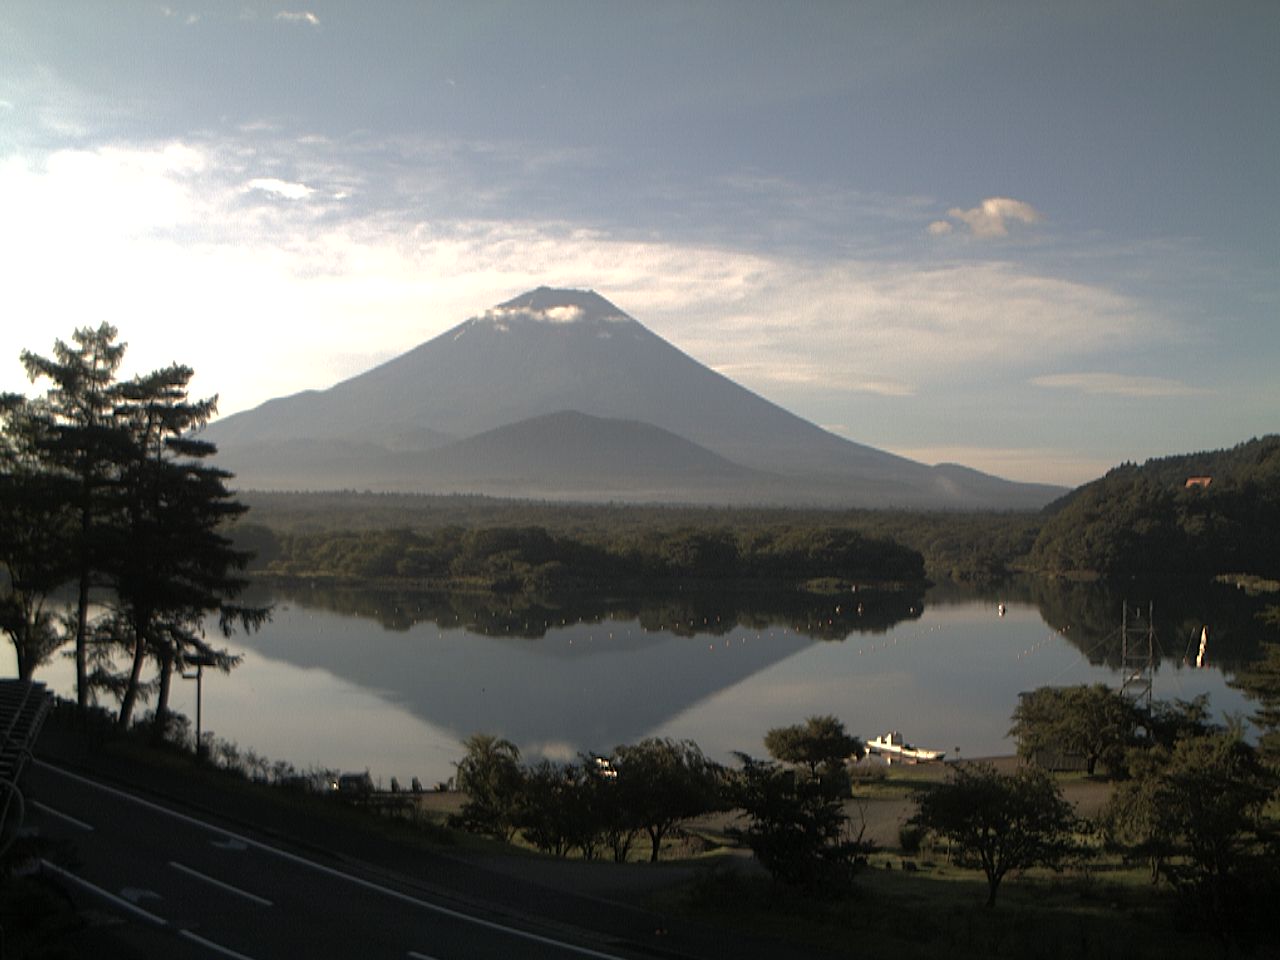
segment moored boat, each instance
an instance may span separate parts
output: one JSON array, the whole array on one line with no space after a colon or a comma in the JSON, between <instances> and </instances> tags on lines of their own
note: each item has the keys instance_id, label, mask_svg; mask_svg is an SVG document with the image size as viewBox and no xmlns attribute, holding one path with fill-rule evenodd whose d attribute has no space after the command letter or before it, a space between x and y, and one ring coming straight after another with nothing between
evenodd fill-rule
<instances>
[{"instance_id":1,"label":"moored boat","mask_svg":"<svg viewBox=\"0 0 1280 960\"><path fill-rule=\"evenodd\" d=\"M941 751L915 747L905 741L899 732L892 731L883 735L867 740L866 745L869 752L881 755L891 760L896 759L912 762L941 761L945 756L945 752Z\"/></svg>"}]
</instances>

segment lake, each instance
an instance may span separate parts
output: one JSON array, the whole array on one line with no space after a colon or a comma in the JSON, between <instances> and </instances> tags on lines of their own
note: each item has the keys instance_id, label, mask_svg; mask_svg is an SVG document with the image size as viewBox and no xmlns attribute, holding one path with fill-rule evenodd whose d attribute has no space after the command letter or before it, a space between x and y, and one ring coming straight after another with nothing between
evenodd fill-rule
<instances>
[{"instance_id":1,"label":"lake","mask_svg":"<svg viewBox=\"0 0 1280 960\"><path fill-rule=\"evenodd\" d=\"M735 750L763 756L764 733L815 714L834 714L863 739L895 729L917 745L946 750L951 758L1008 754L1015 748L1006 735L1018 693L1040 686L1122 681L1118 628L1124 599L1095 587L1022 586L986 595L946 587L915 594L862 594L774 601L701 595L554 605L505 598L280 588L253 597L274 603L273 621L260 632L229 643L245 660L229 675L205 672L203 728L273 760L288 760L301 769L369 770L382 783L419 777L427 786L450 778L468 735L488 731L515 741L526 758L564 759L653 736L695 740L711 757L729 762ZM1206 692L1217 715L1250 713L1251 703L1227 685L1224 672L1254 657L1265 632L1252 617L1258 604L1221 588L1203 596L1180 590L1130 608L1140 623L1154 601L1159 661L1152 678L1157 699L1187 699ZM73 666L62 658L37 674L63 695L73 696ZM1202 624L1210 626L1210 669L1193 669L1182 661L1194 655ZM173 707L195 720L194 683L177 682ZM5 647L8 675L13 673L12 649Z\"/></svg>"}]
</instances>

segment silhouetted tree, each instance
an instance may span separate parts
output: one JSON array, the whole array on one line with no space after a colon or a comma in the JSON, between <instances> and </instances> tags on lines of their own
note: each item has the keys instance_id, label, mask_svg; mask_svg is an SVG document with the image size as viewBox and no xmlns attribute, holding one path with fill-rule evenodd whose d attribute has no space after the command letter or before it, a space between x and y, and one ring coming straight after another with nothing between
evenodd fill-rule
<instances>
[{"instance_id":1,"label":"silhouetted tree","mask_svg":"<svg viewBox=\"0 0 1280 960\"><path fill-rule=\"evenodd\" d=\"M165 726L172 673L184 660L197 658L222 669L229 669L237 659L205 642L202 626L205 616L217 612L222 635L229 635L236 625L253 630L269 615L266 609L237 606L232 602L248 582L239 574L249 557L234 548L221 529L247 509L232 497L224 482L232 475L205 462L216 452L214 445L192 437L216 410L216 399L190 401L186 391L193 372L189 367L173 365L122 384L116 417L129 438L125 456L120 457L115 499L119 520L107 527L110 561L106 571L114 596L116 639L127 647L131 660L120 709L119 724L127 727L141 689L142 668L148 655L159 664L156 722L160 734Z\"/></svg>"},{"instance_id":2,"label":"silhouetted tree","mask_svg":"<svg viewBox=\"0 0 1280 960\"><path fill-rule=\"evenodd\" d=\"M516 817L524 776L520 763L520 752L513 742L489 734L480 733L471 735L464 743L466 754L457 764L456 782L458 789L468 795L456 822L466 829L490 835L505 841L510 841L516 828Z\"/></svg>"},{"instance_id":3,"label":"silhouetted tree","mask_svg":"<svg viewBox=\"0 0 1280 960\"><path fill-rule=\"evenodd\" d=\"M1117 836L1151 859L1153 868L1167 875L1190 909L1189 913L1224 940L1249 940L1270 924L1269 910L1279 889L1275 866L1277 844L1263 812L1277 782L1260 762L1256 751L1242 739L1238 730L1182 738L1171 748L1157 747L1131 766L1132 779L1120 784L1107 810L1107 820L1118 827Z\"/></svg>"},{"instance_id":4,"label":"silhouetted tree","mask_svg":"<svg viewBox=\"0 0 1280 960\"><path fill-rule=\"evenodd\" d=\"M918 810L911 822L953 842L954 856L959 864L982 869L988 882L987 907L994 907L999 884L1011 870L1020 870L1039 865L1055 866L1074 849L1071 836L1075 820L1071 806L1064 800L1056 783L1044 771L1025 766L1012 775L1001 774L991 764L975 763L954 768L951 779L923 795L918 803Z\"/></svg>"},{"instance_id":5,"label":"silhouetted tree","mask_svg":"<svg viewBox=\"0 0 1280 960\"><path fill-rule=\"evenodd\" d=\"M749 821L748 826L733 833L749 845L762 865L780 882L807 887L817 892L834 892L847 885L853 876L856 857L867 849L860 836L850 834L849 822L840 798L844 791L830 781L741 755L742 768L733 797Z\"/></svg>"},{"instance_id":6,"label":"silhouetted tree","mask_svg":"<svg viewBox=\"0 0 1280 960\"><path fill-rule=\"evenodd\" d=\"M720 768L705 757L699 747L690 741L650 738L633 745L619 746L615 752L618 775L617 782L634 822L647 831L651 844L650 861L658 861L662 842L680 822L715 810L722 802L722 777Z\"/></svg>"},{"instance_id":7,"label":"silhouetted tree","mask_svg":"<svg viewBox=\"0 0 1280 960\"><path fill-rule=\"evenodd\" d=\"M580 768L572 764L558 764L544 759L524 772L514 818L516 826L527 840L540 850L562 858L575 846L583 846L585 852L593 847L593 833L584 808L585 793Z\"/></svg>"},{"instance_id":8,"label":"silhouetted tree","mask_svg":"<svg viewBox=\"0 0 1280 960\"><path fill-rule=\"evenodd\" d=\"M39 460L41 419L32 415L31 404L21 395L0 395L0 562L6 575L0 600L0 631L6 634L14 646L19 679L30 679L36 668L48 660L64 639L48 603L50 594L71 576L72 528L65 478L50 474Z\"/></svg>"},{"instance_id":9,"label":"silhouetted tree","mask_svg":"<svg viewBox=\"0 0 1280 960\"><path fill-rule=\"evenodd\" d=\"M828 778L843 772L846 759L861 757L865 748L860 740L846 732L843 722L832 715L809 717L804 724L771 729L765 736L764 743L770 755L776 760L807 767L811 777L817 778L820 772Z\"/></svg>"},{"instance_id":10,"label":"silhouetted tree","mask_svg":"<svg viewBox=\"0 0 1280 960\"><path fill-rule=\"evenodd\" d=\"M87 640L89 633L89 596L99 564L100 553L97 534L107 508L101 501L112 480L113 465L122 447L122 435L116 420L117 391L116 374L127 345L116 342L117 329L105 322L96 329L79 327L72 335L73 346L56 339L51 359L24 350L20 357L32 382L47 378L51 385L35 412L43 420L40 455L49 477L70 478L74 483L72 502L76 517L76 537L72 551L78 592L74 625L77 699L81 711L88 705Z\"/></svg>"},{"instance_id":11,"label":"silhouetted tree","mask_svg":"<svg viewBox=\"0 0 1280 960\"><path fill-rule=\"evenodd\" d=\"M1090 776L1100 762L1113 774L1122 769L1126 749L1132 745L1141 716L1136 707L1119 692L1100 684L1065 687L1042 687L1022 696L1012 716L1014 722L1009 734L1017 740L1019 756L1033 758L1042 752L1076 754L1084 758Z\"/></svg>"}]
</instances>

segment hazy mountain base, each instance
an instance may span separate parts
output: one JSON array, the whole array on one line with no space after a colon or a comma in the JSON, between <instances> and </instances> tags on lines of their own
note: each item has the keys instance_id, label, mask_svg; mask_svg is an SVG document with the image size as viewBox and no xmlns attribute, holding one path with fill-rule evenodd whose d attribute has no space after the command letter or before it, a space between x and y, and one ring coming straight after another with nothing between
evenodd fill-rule
<instances>
[{"instance_id":1,"label":"hazy mountain base","mask_svg":"<svg viewBox=\"0 0 1280 960\"><path fill-rule=\"evenodd\" d=\"M882 465L834 465L826 471L788 471L785 459L769 468L744 466L670 432L645 423L592 417L571 410L513 423L438 447L407 450L354 439L297 438L252 442L223 441L221 463L245 484L261 490L326 491L352 489L379 492L533 498L571 502L895 509L1035 510L1061 495L1063 487L1009 482L956 465L916 466L910 480Z\"/></svg>"}]
</instances>

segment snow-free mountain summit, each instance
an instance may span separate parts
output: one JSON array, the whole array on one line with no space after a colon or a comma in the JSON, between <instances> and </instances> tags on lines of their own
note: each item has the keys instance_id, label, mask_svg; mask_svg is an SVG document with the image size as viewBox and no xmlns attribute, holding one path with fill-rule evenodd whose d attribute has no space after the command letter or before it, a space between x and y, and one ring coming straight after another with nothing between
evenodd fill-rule
<instances>
[{"instance_id":1,"label":"snow-free mountain summit","mask_svg":"<svg viewBox=\"0 0 1280 960\"><path fill-rule=\"evenodd\" d=\"M937 508L1035 509L1062 494L1058 487L1010 482L955 465L928 466L838 437L764 399L689 357L594 292L539 288L489 310L384 364L329 388L276 399L213 423L203 435L219 447L219 464L235 472L240 488L302 490L343 489L436 493L464 492L516 497L619 501Z\"/></svg>"}]
</instances>

